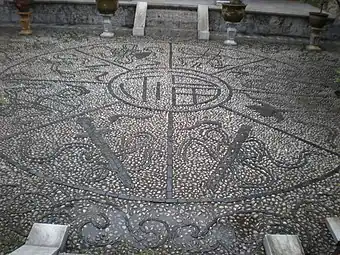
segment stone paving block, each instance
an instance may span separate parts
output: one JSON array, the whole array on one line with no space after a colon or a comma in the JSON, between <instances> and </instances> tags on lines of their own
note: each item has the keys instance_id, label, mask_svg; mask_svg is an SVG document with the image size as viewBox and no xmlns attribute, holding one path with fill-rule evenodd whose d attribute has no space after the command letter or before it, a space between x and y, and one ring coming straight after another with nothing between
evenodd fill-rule
<instances>
[{"instance_id":1,"label":"stone paving block","mask_svg":"<svg viewBox=\"0 0 340 255\"><path fill-rule=\"evenodd\" d=\"M58 255L85 255L85 254L71 253L61 253Z\"/></svg>"},{"instance_id":2,"label":"stone paving block","mask_svg":"<svg viewBox=\"0 0 340 255\"><path fill-rule=\"evenodd\" d=\"M198 12L197 10L198 16L198 39L201 40L209 40L209 9L207 5L198 5Z\"/></svg>"},{"instance_id":3,"label":"stone paving block","mask_svg":"<svg viewBox=\"0 0 340 255\"><path fill-rule=\"evenodd\" d=\"M42 255L54 255L58 253L58 251L63 249L66 243L68 227L70 226L66 225L47 224L41 223L34 223L27 239L26 243L21 247L11 254L18 255L26 255L30 254L35 255L41 254Z\"/></svg>"},{"instance_id":4,"label":"stone paving block","mask_svg":"<svg viewBox=\"0 0 340 255\"><path fill-rule=\"evenodd\" d=\"M327 226L331 233L334 239L337 243L340 243L340 218L338 217L328 217L330 218L326 218L326 222Z\"/></svg>"},{"instance_id":5,"label":"stone paving block","mask_svg":"<svg viewBox=\"0 0 340 255\"><path fill-rule=\"evenodd\" d=\"M133 35L136 36L144 36L145 32L146 17L147 9L147 2L138 2L136 8L134 24L133 31Z\"/></svg>"},{"instance_id":6,"label":"stone paving block","mask_svg":"<svg viewBox=\"0 0 340 255\"><path fill-rule=\"evenodd\" d=\"M58 248L52 247L46 247L31 245L23 245L18 249L11 253L9 254L12 255L57 255L59 250Z\"/></svg>"},{"instance_id":7,"label":"stone paving block","mask_svg":"<svg viewBox=\"0 0 340 255\"><path fill-rule=\"evenodd\" d=\"M266 255L303 255L305 254L298 236L294 235L265 235L264 242L264 244Z\"/></svg>"},{"instance_id":8,"label":"stone paving block","mask_svg":"<svg viewBox=\"0 0 340 255\"><path fill-rule=\"evenodd\" d=\"M49 247L55 247L59 249L61 249L65 246L67 235L67 233L69 226L65 225L48 224L40 223L34 223L27 240L25 244L32 245L42 246Z\"/></svg>"}]
</instances>

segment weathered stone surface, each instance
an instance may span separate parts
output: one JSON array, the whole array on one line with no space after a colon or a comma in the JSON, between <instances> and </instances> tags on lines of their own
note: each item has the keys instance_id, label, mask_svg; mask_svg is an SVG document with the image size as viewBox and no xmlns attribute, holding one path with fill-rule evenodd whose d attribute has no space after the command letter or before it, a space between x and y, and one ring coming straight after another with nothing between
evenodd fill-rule
<instances>
[{"instance_id":1,"label":"weathered stone surface","mask_svg":"<svg viewBox=\"0 0 340 255\"><path fill-rule=\"evenodd\" d=\"M198 5L197 13L198 15L198 39L201 40L209 40L209 13L208 6L206 5Z\"/></svg>"},{"instance_id":2,"label":"weathered stone surface","mask_svg":"<svg viewBox=\"0 0 340 255\"><path fill-rule=\"evenodd\" d=\"M36 3L32 8L33 15L32 16L32 24L45 24L68 25L81 25L85 24L98 25L102 25L102 17L97 11L95 4L80 4L70 3L66 4L62 3L45 3ZM134 11L135 7L133 6L128 6L120 7L115 14L112 20L113 25L116 27L131 27L132 29L134 18ZM12 2L7 3L2 8L0 5L0 19L4 22L18 23L19 19L16 8Z\"/></svg>"},{"instance_id":3,"label":"weathered stone surface","mask_svg":"<svg viewBox=\"0 0 340 255\"><path fill-rule=\"evenodd\" d=\"M237 25L237 29L242 33L249 34L272 35L281 35L299 37L309 37L308 11L317 10L313 7L303 5L299 9L295 2L288 4L284 2L278 3L258 1L252 1L248 3L248 11L246 16L242 22ZM36 2L33 8L32 24L38 24L79 25L102 25L102 18L97 12L94 0L93 2L75 3L41 2ZM184 2L172 3L168 3L169 8L167 9L159 3L152 3L147 13L146 25L151 31L154 36L160 31L163 33L180 35L181 33L177 30L183 30L184 38L187 30L197 30L197 3L191 5ZM136 2L127 1L120 3L120 7L113 18L113 25L114 29L133 28L135 14ZM221 15L219 7L210 4L209 9L209 30L216 32L226 32L227 27ZM4 6L0 6L0 22L5 23L19 23L19 17L13 3L6 2ZM336 40L340 38L340 32L339 19L336 19L334 23L330 22L323 37L329 39Z\"/></svg>"},{"instance_id":4,"label":"weathered stone surface","mask_svg":"<svg viewBox=\"0 0 340 255\"><path fill-rule=\"evenodd\" d=\"M85 254L73 253L61 253L58 255L83 255Z\"/></svg>"},{"instance_id":5,"label":"weathered stone surface","mask_svg":"<svg viewBox=\"0 0 340 255\"><path fill-rule=\"evenodd\" d=\"M266 255L303 255L305 254L298 236L294 235L265 235L264 240L264 244Z\"/></svg>"},{"instance_id":6,"label":"weathered stone surface","mask_svg":"<svg viewBox=\"0 0 340 255\"><path fill-rule=\"evenodd\" d=\"M163 30L176 29L181 29L185 30L188 29L197 30L197 10L188 10L182 9L178 10L174 9L159 9L149 8L147 12L146 23L146 27L153 27L162 28Z\"/></svg>"},{"instance_id":7,"label":"weathered stone surface","mask_svg":"<svg viewBox=\"0 0 340 255\"><path fill-rule=\"evenodd\" d=\"M303 44L262 43L254 39L240 40L236 48L225 47L221 42L198 42L194 40L153 40L149 38L121 37L105 40L98 36L98 30L36 27L33 37L18 37L16 28L0 28L0 89L5 97L0 106L0 251L8 254L24 243L33 222L38 222L71 225L65 252L85 253L93 255L112 254L264 254L262 243L265 233L285 233L298 234L307 254L328 254L334 250L334 243L323 219L332 216L340 206L338 185L340 156L338 100L331 85L335 77L335 67L340 65L339 53L335 47L316 55L306 52Z\"/></svg>"},{"instance_id":8,"label":"weathered stone surface","mask_svg":"<svg viewBox=\"0 0 340 255\"><path fill-rule=\"evenodd\" d=\"M34 223L31 230L26 242L27 245L45 246L50 247L56 247L57 249L61 249L64 247L66 240L67 236L67 232L69 228L69 226L65 225L49 224L39 223Z\"/></svg>"},{"instance_id":9,"label":"weathered stone surface","mask_svg":"<svg viewBox=\"0 0 340 255\"><path fill-rule=\"evenodd\" d=\"M18 249L11 253L9 254L12 255L58 255L59 251L59 249L54 247L47 247L31 245L23 245Z\"/></svg>"},{"instance_id":10,"label":"weathered stone surface","mask_svg":"<svg viewBox=\"0 0 340 255\"><path fill-rule=\"evenodd\" d=\"M298 17L308 17L310 12L318 12L319 8L313 6L308 4L295 1L275 0L277 1L256 0L258 1L247 0L243 0L247 5L246 12L251 13L257 13L277 15L288 15Z\"/></svg>"},{"instance_id":11,"label":"weathered stone surface","mask_svg":"<svg viewBox=\"0 0 340 255\"><path fill-rule=\"evenodd\" d=\"M65 247L67 236L67 231L70 226L52 224L34 223L25 244L23 246L11 253L13 255L56 255L61 250Z\"/></svg>"},{"instance_id":12,"label":"weathered stone surface","mask_svg":"<svg viewBox=\"0 0 340 255\"><path fill-rule=\"evenodd\" d=\"M133 31L133 35L136 36L144 36L145 32L145 28L147 9L147 2L138 2L136 8L134 24Z\"/></svg>"},{"instance_id":13,"label":"weathered stone surface","mask_svg":"<svg viewBox=\"0 0 340 255\"><path fill-rule=\"evenodd\" d=\"M340 244L340 218L338 217L329 217L331 218L326 218L326 220L327 226L331 233L335 241Z\"/></svg>"},{"instance_id":14,"label":"weathered stone surface","mask_svg":"<svg viewBox=\"0 0 340 255\"><path fill-rule=\"evenodd\" d=\"M340 11L340 7L337 1L338 0L329 0L326 7L327 12L328 12L332 14L338 18L339 20Z\"/></svg>"}]
</instances>

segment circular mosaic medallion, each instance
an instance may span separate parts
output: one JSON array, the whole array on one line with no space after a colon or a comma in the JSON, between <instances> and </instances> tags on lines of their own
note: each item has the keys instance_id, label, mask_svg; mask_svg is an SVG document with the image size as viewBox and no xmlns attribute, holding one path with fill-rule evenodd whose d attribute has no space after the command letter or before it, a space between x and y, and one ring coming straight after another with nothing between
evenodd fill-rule
<instances>
[{"instance_id":1,"label":"circular mosaic medallion","mask_svg":"<svg viewBox=\"0 0 340 255\"><path fill-rule=\"evenodd\" d=\"M109 84L109 90L112 95L125 103L142 108L176 112L187 111L196 111L211 108L229 100L231 96L231 89L225 82L215 77L191 70L177 69L149 69L145 70L137 70L125 73L111 80Z\"/></svg>"}]
</instances>

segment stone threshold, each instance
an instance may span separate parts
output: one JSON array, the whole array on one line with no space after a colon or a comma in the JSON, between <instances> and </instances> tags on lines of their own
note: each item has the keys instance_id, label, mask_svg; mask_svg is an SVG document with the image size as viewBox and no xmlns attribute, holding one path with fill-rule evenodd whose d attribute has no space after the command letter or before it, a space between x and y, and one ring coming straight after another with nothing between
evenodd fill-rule
<instances>
[{"instance_id":1,"label":"stone threshold","mask_svg":"<svg viewBox=\"0 0 340 255\"><path fill-rule=\"evenodd\" d=\"M253 14L275 15L280 16L302 17L306 18L309 16L309 12L319 12L319 9L306 3L294 2L286 0L259 0L255 1L251 0L243 0L243 2L247 4L246 13ZM148 8L158 9L186 9L197 10L198 4L204 4L209 6L209 10L219 11L221 8L221 4L215 4L215 0L183 0L185 1L177 0L145 0L148 4ZM35 3L59 3L85 4L94 4L97 2L94 0L35 0ZM138 1L119 1L119 6L136 6ZM335 17L327 12L322 12L329 14L329 19L335 19ZM9 2L13 2L15 0L8 0Z\"/></svg>"}]
</instances>

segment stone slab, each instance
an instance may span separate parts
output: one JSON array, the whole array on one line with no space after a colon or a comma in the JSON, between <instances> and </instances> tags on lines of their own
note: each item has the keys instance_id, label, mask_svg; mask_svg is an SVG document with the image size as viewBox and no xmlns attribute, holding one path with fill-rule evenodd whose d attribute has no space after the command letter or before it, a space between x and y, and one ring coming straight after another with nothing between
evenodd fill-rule
<instances>
[{"instance_id":1,"label":"stone slab","mask_svg":"<svg viewBox=\"0 0 340 255\"><path fill-rule=\"evenodd\" d=\"M71 253L61 253L58 255L85 255L85 254Z\"/></svg>"},{"instance_id":2,"label":"stone slab","mask_svg":"<svg viewBox=\"0 0 340 255\"><path fill-rule=\"evenodd\" d=\"M191 29L196 30L197 34L197 8L194 10L178 9L180 10L168 9L156 9L148 8L146 19L146 27L148 28L153 27L160 28L164 30L179 29L184 29L182 30Z\"/></svg>"},{"instance_id":3,"label":"stone slab","mask_svg":"<svg viewBox=\"0 0 340 255\"><path fill-rule=\"evenodd\" d=\"M328 217L330 218L326 218L326 222L327 226L331 233L335 241L339 243L340 241L340 218L338 217Z\"/></svg>"},{"instance_id":4,"label":"stone slab","mask_svg":"<svg viewBox=\"0 0 340 255\"><path fill-rule=\"evenodd\" d=\"M58 248L52 247L47 247L31 245L23 245L18 249L11 253L9 254L12 255L57 255L59 250Z\"/></svg>"},{"instance_id":5,"label":"stone slab","mask_svg":"<svg viewBox=\"0 0 340 255\"><path fill-rule=\"evenodd\" d=\"M133 35L136 36L144 36L145 32L146 17L147 11L147 2L138 2L136 7L134 24L133 31Z\"/></svg>"},{"instance_id":6,"label":"stone slab","mask_svg":"<svg viewBox=\"0 0 340 255\"><path fill-rule=\"evenodd\" d=\"M259 0L255 1L251 0L243 0L243 2L247 4L246 12L253 13L271 14L280 15L307 17L310 12L314 12L319 10L319 9L306 3L296 2L285 0ZM188 0L184 1L178 0L149 0L147 2L150 7L175 8L183 8L196 9L198 5L209 5L209 9L221 9L219 2L222 1L208 0L196 0L198 1ZM65 3L88 4L96 4L95 0L37 0L34 2L41 3ZM133 6L137 5L138 1L119 1L120 6ZM8 0L9 2L13 2L13 0Z\"/></svg>"},{"instance_id":7,"label":"stone slab","mask_svg":"<svg viewBox=\"0 0 340 255\"><path fill-rule=\"evenodd\" d=\"M244 0L243 2L247 5L246 12L251 13L258 13L270 15L270 14L277 15L283 15L303 17L308 17L310 12L319 12L319 8L317 8L306 3L302 3L297 1L291 1L287 2L286 0L276 0L272 1L264 0L259 0L255 1L251 0Z\"/></svg>"},{"instance_id":8,"label":"stone slab","mask_svg":"<svg viewBox=\"0 0 340 255\"><path fill-rule=\"evenodd\" d=\"M247 3L246 12L251 13L267 14L284 15L292 16L307 17L309 14L309 12L318 12L319 9L309 4L296 1L282 0L256 0L258 1L250 0L242 0L246 5ZM166 6L174 8L197 8L198 5L208 5L210 9L220 9L220 1L210 0L196 0L198 1L188 0L184 1L178 0L147 0L149 6L157 7L158 6Z\"/></svg>"},{"instance_id":9,"label":"stone slab","mask_svg":"<svg viewBox=\"0 0 340 255\"><path fill-rule=\"evenodd\" d=\"M32 245L48 247L54 247L58 249L62 249L65 245L67 236L67 233L69 226L65 225L50 224L38 223L34 223L27 239L26 244L28 245Z\"/></svg>"},{"instance_id":10,"label":"stone slab","mask_svg":"<svg viewBox=\"0 0 340 255\"><path fill-rule=\"evenodd\" d=\"M69 227L68 225L47 224L43 223L34 223L25 244L10 254L15 255L53 255L58 254L59 250L62 250L66 244L67 234Z\"/></svg>"},{"instance_id":11,"label":"stone slab","mask_svg":"<svg viewBox=\"0 0 340 255\"><path fill-rule=\"evenodd\" d=\"M198 39L201 40L209 40L209 14L208 5L198 5L197 13L198 17Z\"/></svg>"},{"instance_id":12,"label":"stone slab","mask_svg":"<svg viewBox=\"0 0 340 255\"><path fill-rule=\"evenodd\" d=\"M198 39L201 40L209 40L210 38L210 32L208 31L198 31Z\"/></svg>"},{"instance_id":13,"label":"stone slab","mask_svg":"<svg viewBox=\"0 0 340 255\"><path fill-rule=\"evenodd\" d=\"M298 236L294 235L265 235L264 240L264 244L266 255L303 255L305 254Z\"/></svg>"}]
</instances>

